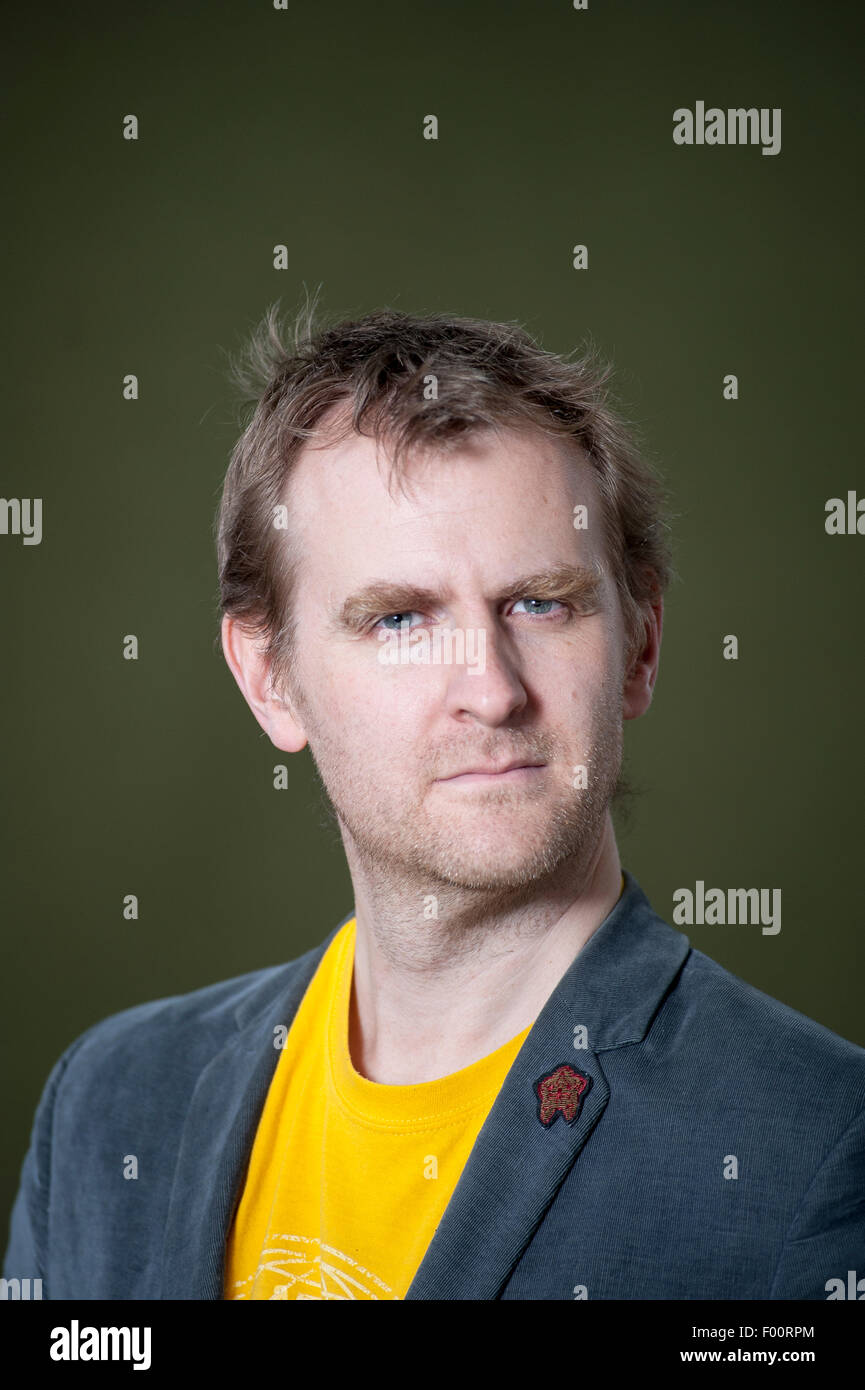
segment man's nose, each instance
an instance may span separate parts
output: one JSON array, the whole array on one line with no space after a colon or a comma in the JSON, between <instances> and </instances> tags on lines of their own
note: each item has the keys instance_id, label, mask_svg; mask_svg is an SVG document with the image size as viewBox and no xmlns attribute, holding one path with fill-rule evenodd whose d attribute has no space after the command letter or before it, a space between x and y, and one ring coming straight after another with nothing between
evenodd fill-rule
<instances>
[{"instance_id":1,"label":"man's nose","mask_svg":"<svg viewBox=\"0 0 865 1390\"><path fill-rule=\"evenodd\" d=\"M489 624L465 632L465 661L452 666L449 673L446 696L447 712L457 718L467 715L492 727L505 723L519 713L527 703L528 693L523 683L516 656L506 635L493 625Z\"/></svg>"}]
</instances>

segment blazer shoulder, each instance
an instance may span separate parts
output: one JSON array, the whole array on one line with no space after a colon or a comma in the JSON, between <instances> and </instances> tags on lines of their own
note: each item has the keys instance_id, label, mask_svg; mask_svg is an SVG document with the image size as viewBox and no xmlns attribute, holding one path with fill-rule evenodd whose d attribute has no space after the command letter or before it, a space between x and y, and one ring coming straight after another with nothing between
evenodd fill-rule
<instances>
[{"instance_id":1,"label":"blazer shoulder","mask_svg":"<svg viewBox=\"0 0 865 1390\"><path fill-rule=\"evenodd\" d=\"M694 1006L694 1016L703 1032L718 1040L726 1040L735 1054L744 1059L758 1060L763 1077L774 1074L788 1087L795 1069L803 1082L808 1075L821 1087L849 1091L851 1100L858 1096L859 1107L865 1105L865 1049L746 981L699 950L691 947L681 975L680 988Z\"/></svg>"}]
</instances>

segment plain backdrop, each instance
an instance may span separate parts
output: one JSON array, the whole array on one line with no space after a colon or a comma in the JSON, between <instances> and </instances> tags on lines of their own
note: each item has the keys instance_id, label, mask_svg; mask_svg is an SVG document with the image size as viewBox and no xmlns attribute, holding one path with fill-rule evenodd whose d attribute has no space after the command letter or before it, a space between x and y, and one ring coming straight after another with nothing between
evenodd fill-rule
<instances>
[{"instance_id":1,"label":"plain backdrop","mask_svg":"<svg viewBox=\"0 0 865 1390\"><path fill-rule=\"evenodd\" d=\"M319 942L353 904L339 838L323 819L310 754L280 755L259 730L218 651L213 515L238 424L225 362L271 301L291 312L309 287L329 313L357 314L382 305L520 321L550 349L567 352L588 337L618 366L618 397L673 494L677 580L670 591L654 707L626 731L627 767L642 791L618 837L623 860L668 922L679 886L781 888L782 932L768 937L756 925L686 928L691 943L758 987L857 1043L865 1044L860 905L864 536L827 536L825 502L865 485L859 422L862 393L861 25L858 5L623 0L609 3L378 0L378 4L156 3L146 4L6 7L3 496L43 498L43 542L1 535L3 698L3 1211L10 1206L36 1103L52 1064L78 1034L108 1013L292 958ZM696 104L782 108L782 149L674 146L673 110ZM289 761L290 789L273 790L273 766ZM122 399L125 374L139 376L140 399ZM123 897L138 894L139 920L123 920ZM138 116L139 140L122 139L123 116ZM589 269L572 268L572 247L587 244ZM723 660L723 638L738 635L739 660ZM727 373L739 377L739 400L722 398ZM141 643L137 662L121 656L127 633ZM438 141L422 138L426 115L439 117ZM273 269L275 244L288 246L289 268Z\"/></svg>"}]
</instances>

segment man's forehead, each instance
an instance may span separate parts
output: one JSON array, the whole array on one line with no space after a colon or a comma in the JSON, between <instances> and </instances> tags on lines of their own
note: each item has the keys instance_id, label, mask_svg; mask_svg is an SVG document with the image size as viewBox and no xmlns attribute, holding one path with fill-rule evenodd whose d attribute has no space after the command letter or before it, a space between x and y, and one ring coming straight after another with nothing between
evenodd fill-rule
<instances>
[{"instance_id":1,"label":"man's forehead","mask_svg":"<svg viewBox=\"0 0 865 1390\"><path fill-rule=\"evenodd\" d=\"M353 431L337 442L307 444L295 462L289 481L287 503L296 523L311 522L318 528L329 516L361 505L366 513L385 517L399 511L409 514L452 506L462 511L474 496L484 506L484 497L500 497L505 489L519 495L520 505L538 504L544 495L524 490L544 484L546 492L578 489L588 500L597 498L593 467L575 439L547 434L538 429L504 426L475 430L445 450L430 444L417 451L407 451L401 468L405 483L391 477L391 444Z\"/></svg>"},{"instance_id":2,"label":"man's forehead","mask_svg":"<svg viewBox=\"0 0 865 1390\"><path fill-rule=\"evenodd\" d=\"M606 558L593 468L581 450L566 447L572 442L538 432L503 430L476 434L449 453L423 457L416 481L409 458L409 500L395 486L393 497L387 491L387 456L377 453L374 439L356 434L326 448L304 450L288 500L289 534L300 560L295 598L299 605L325 603L334 621L349 630L376 608L411 608L477 591L493 598L521 593L527 583L536 596L567 597L586 603L604 582ZM577 529L573 504L587 502L592 522L586 530Z\"/></svg>"}]
</instances>

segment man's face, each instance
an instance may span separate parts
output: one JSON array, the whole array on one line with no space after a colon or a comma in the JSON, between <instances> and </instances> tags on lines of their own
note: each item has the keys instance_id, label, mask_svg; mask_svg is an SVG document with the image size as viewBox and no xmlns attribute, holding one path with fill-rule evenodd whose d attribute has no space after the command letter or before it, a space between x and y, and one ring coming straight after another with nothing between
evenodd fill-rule
<instances>
[{"instance_id":1,"label":"man's face","mask_svg":"<svg viewBox=\"0 0 865 1390\"><path fill-rule=\"evenodd\" d=\"M452 453L412 466L410 495L389 494L372 439L355 435L334 448L304 451L289 482L288 510L302 559L293 598L296 625L294 714L274 714L267 729L277 746L297 748L297 733L305 735L347 842L374 873L478 889L507 890L530 884L572 856L587 864L596 846L621 765L625 629L603 542L600 499L590 464L540 432L487 431ZM384 662L382 632L415 646L426 628L429 655L436 625L462 630L469 659L458 664L459 648L441 647L440 660ZM579 503L588 507L587 529L575 529L574 510ZM524 766L508 772L489 771L514 762Z\"/></svg>"}]
</instances>

